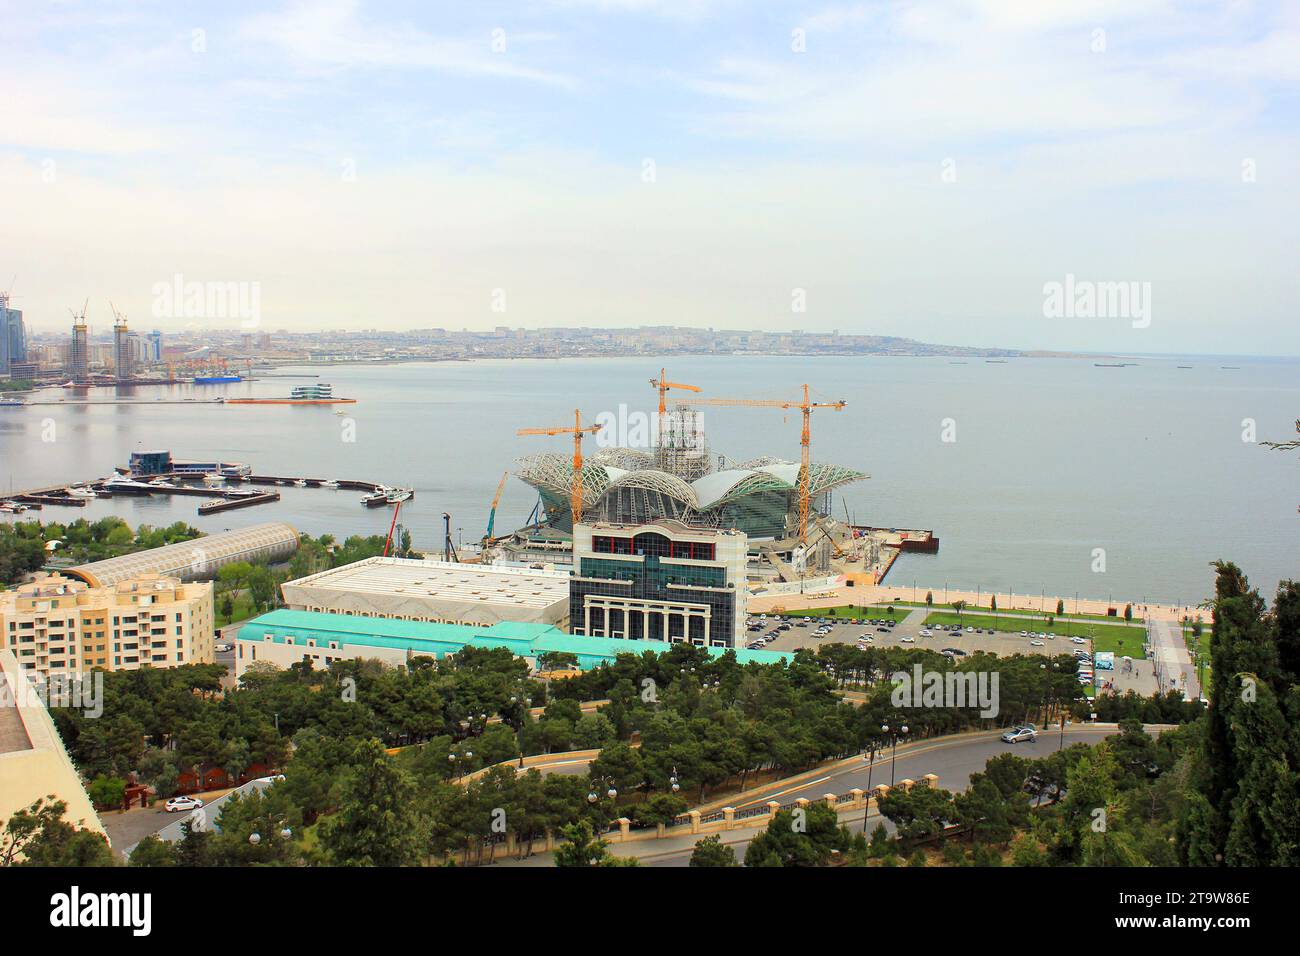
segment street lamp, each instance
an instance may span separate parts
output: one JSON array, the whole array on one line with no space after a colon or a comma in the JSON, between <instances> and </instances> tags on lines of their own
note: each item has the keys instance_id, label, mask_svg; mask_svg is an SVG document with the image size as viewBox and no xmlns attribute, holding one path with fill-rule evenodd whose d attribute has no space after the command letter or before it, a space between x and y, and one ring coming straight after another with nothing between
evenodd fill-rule
<instances>
[{"instance_id":1,"label":"street lamp","mask_svg":"<svg viewBox=\"0 0 1300 956\"><path fill-rule=\"evenodd\" d=\"M906 736L909 732L909 727L904 724L891 731L889 725L882 725L882 731L891 738L891 781L890 786L892 790L895 783L896 751L897 743L900 736Z\"/></svg>"}]
</instances>

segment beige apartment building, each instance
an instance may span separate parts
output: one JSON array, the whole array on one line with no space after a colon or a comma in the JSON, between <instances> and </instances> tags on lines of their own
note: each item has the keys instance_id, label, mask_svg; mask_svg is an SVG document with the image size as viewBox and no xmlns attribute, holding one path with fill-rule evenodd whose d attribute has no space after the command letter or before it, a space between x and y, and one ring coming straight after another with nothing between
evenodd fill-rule
<instances>
[{"instance_id":1,"label":"beige apartment building","mask_svg":"<svg viewBox=\"0 0 1300 956\"><path fill-rule=\"evenodd\" d=\"M150 572L100 588L57 574L39 576L35 581L0 593L0 649L9 649L26 673L45 677L83 673L99 668L106 670L132 670L144 666L167 668L184 664L212 662L214 651L214 617L213 584L182 581Z\"/></svg>"}]
</instances>

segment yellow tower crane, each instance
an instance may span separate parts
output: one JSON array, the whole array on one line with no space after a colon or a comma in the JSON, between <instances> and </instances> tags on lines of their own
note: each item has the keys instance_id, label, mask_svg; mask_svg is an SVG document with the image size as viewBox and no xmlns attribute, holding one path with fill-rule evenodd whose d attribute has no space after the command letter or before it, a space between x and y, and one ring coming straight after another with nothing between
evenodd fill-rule
<instances>
[{"instance_id":1,"label":"yellow tower crane","mask_svg":"<svg viewBox=\"0 0 1300 956\"><path fill-rule=\"evenodd\" d=\"M601 430L601 425L582 425L580 410L574 409L575 425L571 427L537 428L526 428L518 430L518 436L535 435L549 435L572 434L574 438L573 475L571 486L571 509L574 526L581 522L583 509L582 454L582 438L585 433L595 433Z\"/></svg>"},{"instance_id":2,"label":"yellow tower crane","mask_svg":"<svg viewBox=\"0 0 1300 956\"><path fill-rule=\"evenodd\" d=\"M799 409L802 413L801 460L799 486L799 538L802 545L807 546L807 531L810 506L811 462L810 448L811 440L811 410L818 408L830 408L841 410L846 407L846 402L811 402L809 394L809 386L804 383L802 401L731 399L691 399L679 401L678 405L693 405L755 407L789 409Z\"/></svg>"}]
</instances>

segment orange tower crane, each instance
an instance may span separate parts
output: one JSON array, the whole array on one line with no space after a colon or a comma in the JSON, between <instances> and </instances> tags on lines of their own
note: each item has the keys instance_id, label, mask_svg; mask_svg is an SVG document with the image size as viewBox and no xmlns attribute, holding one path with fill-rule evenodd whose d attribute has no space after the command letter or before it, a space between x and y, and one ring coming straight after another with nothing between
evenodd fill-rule
<instances>
[{"instance_id":1,"label":"orange tower crane","mask_svg":"<svg viewBox=\"0 0 1300 956\"><path fill-rule=\"evenodd\" d=\"M701 388L691 385L667 381L666 370L662 368L659 378L650 380L650 384L657 389L659 398L658 411L658 424L660 440L662 439L667 408L666 404L667 392L672 389L684 390L697 393L701 392Z\"/></svg>"},{"instance_id":2,"label":"orange tower crane","mask_svg":"<svg viewBox=\"0 0 1300 956\"><path fill-rule=\"evenodd\" d=\"M811 439L811 411L816 408L833 408L840 411L847 406L844 401L828 402L811 402L809 394L809 385L803 384L803 401L728 399L694 399L679 401L680 405L734 406L791 409L800 409L802 413L801 459L799 495L799 538L802 545L807 546L807 530L810 507L811 461L810 449Z\"/></svg>"},{"instance_id":3,"label":"orange tower crane","mask_svg":"<svg viewBox=\"0 0 1300 956\"><path fill-rule=\"evenodd\" d=\"M581 445L583 434L600 432L601 425L582 425L580 410L574 409L575 425L571 427L537 428L526 428L518 430L518 436L535 435L549 435L570 434L574 435L573 478L571 485L571 510L575 527L582 520L583 498L582 466L583 462Z\"/></svg>"}]
</instances>

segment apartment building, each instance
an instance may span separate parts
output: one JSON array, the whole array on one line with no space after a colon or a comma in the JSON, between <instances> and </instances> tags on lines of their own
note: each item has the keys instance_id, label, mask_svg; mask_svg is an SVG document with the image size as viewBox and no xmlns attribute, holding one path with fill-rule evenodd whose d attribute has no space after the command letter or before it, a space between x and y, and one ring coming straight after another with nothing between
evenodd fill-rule
<instances>
[{"instance_id":1,"label":"apartment building","mask_svg":"<svg viewBox=\"0 0 1300 956\"><path fill-rule=\"evenodd\" d=\"M0 649L9 649L25 672L43 677L84 673L96 668L107 670L134 670L143 666L168 667L214 660L214 605L212 583L183 583L175 578L147 573L105 587L94 587L75 579L56 574L44 575L14 590L0 592Z\"/></svg>"}]
</instances>

